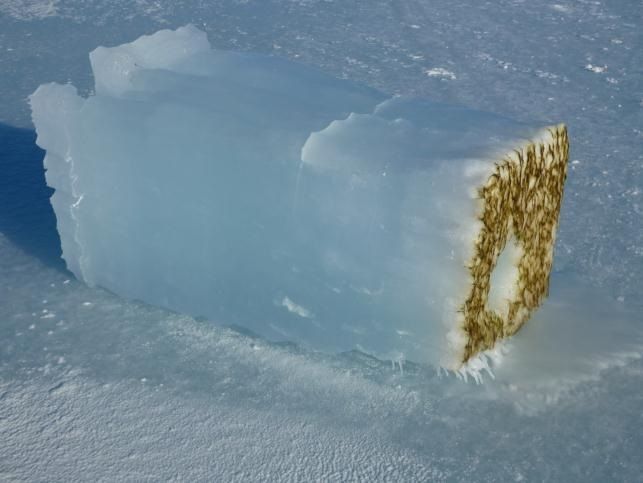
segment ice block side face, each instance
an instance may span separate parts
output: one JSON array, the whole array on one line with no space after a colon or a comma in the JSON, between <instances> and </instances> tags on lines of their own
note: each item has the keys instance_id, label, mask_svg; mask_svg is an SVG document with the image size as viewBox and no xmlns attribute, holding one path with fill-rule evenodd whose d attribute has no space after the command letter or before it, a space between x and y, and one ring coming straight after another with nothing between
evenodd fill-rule
<instances>
[{"instance_id":1,"label":"ice block side face","mask_svg":"<svg viewBox=\"0 0 643 483\"><path fill-rule=\"evenodd\" d=\"M513 335L520 329L548 293L549 277L553 261L553 251L566 174L569 148L567 131L564 125L549 127L541 139L518 148L514 153L499 163L486 184L478 191L484 207L481 217L483 227L476 242L475 254L469 267L472 281L470 294L460 310L464 316L463 330L466 335L466 343L462 356L463 364L480 352L492 348L499 339ZM492 273L508 242L517 244L515 279L507 282L512 285L505 293L506 298L491 308Z\"/></svg>"}]
</instances>

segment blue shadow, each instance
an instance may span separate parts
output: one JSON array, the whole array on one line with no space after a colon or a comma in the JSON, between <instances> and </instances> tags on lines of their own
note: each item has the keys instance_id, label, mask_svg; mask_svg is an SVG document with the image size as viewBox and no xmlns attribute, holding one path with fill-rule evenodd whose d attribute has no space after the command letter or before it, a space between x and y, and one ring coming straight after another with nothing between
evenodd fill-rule
<instances>
[{"instance_id":1,"label":"blue shadow","mask_svg":"<svg viewBox=\"0 0 643 483\"><path fill-rule=\"evenodd\" d=\"M61 243L56 227L56 219L49 200L54 190L46 186L43 164L44 151L35 144L36 134L33 130L17 128L0 123L0 232L6 236L21 249L39 259L47 265L65 271L65 264L61 257Z\"/></svg>"}]
</instances>

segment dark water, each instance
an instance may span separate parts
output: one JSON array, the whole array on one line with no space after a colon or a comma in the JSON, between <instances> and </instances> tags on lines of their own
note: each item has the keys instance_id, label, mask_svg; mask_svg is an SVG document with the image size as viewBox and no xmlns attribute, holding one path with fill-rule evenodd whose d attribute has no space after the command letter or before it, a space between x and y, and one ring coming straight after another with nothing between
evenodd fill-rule
<instances>
[{"instance_id":1,"label":"dark water","mask_svg":"<svg viewBox=\"0 0 643 483\"><path fill-rule=\"evenodd\" d=\"M36 257L48 265L65 271L65 265L61 257L61 248L60 239L56 227L56 219L49 200L54 191L46 185L43 164L44 151L35 144L36 135L33 130L17 128L0 123L0 232L7 236L10 240L26 252Z\"/></svg>"}]
</instances>

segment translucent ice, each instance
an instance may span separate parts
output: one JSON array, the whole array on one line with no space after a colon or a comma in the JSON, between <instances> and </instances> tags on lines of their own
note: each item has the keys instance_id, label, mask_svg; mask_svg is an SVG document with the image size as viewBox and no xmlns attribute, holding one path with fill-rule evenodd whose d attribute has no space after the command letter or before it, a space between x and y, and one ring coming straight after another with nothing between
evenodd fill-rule
<instances>
[{"instance_id":1,"label":"translucent ice","mask_svg":"<svg viewBox=\"0 0 643 483\"><path fill-rule=\"evenodd\" d=\"M66 263L79 279L146 302L248 328L272 339L286 339L332 351L356 348L384 357L442 364L456 368L471 356L518 329L546 291L566 160L566 133L562 126L545 129L462 108L393 97L275 57L212 50L203 32L191 26L163 31L115 48L97 48L90 56L95 79L95 94L82 99L71 85L44 84L30 98L40 146L46 149L47 183L57 190L52 197ZM492 278L491 273L507 241L509 247Z\"/></svg>"}]
</instances>

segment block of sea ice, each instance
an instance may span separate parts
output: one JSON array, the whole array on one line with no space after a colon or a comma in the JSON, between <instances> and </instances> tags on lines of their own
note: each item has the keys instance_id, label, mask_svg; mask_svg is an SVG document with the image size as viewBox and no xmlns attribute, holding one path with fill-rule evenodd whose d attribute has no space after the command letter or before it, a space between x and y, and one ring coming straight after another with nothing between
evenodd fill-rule
<instances>
[{"instance_id":1,"label":"block of sea ice","mask_svg":"<svg viewBox=\"0 0 643 483\"><path fill-rule=\"evenodd\" d=\"M241 326L271 339L287 340L328 351L360 350L385 358L401 358L455 369L519 330L547 293L569 146L565 127L524 124L487 113L422 100L393 97L289 61L269 56L212 50L203 32L189 25L174 31L164 30L118 47L97 49L90 54L96 92L83 99L71 85L44 84L30 98L39 144L45 151L46 182L56 190L52 198L66 264L78 278L121 295L231 325Z\"/></svg>"}]
</instances>

